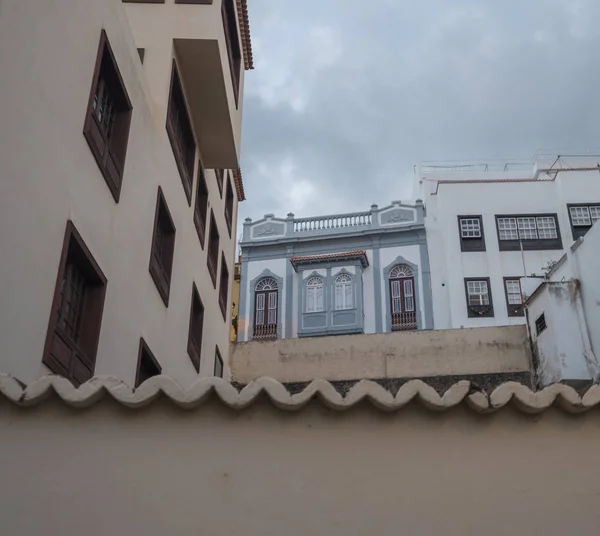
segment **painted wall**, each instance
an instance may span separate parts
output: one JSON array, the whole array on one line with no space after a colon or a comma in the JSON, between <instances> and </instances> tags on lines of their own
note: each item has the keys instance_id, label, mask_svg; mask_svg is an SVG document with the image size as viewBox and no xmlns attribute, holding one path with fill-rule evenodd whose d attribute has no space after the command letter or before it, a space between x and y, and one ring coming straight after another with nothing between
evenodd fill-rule
<instances>
[{"instance_id":1,"label":"painted wall","mask_svg":"<svg viewBox=\"0 0 600 536\"><path fill-rule=\"evenodd\" d=\"M147 79L122 3L112 0L55 0L49 3L32 0L3 0L0 21L0 115L3 119L0 128L0 243L3 252L0 264L0 339L3 349L0 359L0 369L28 383L45 372L41 362L66 224L71 218L108 280L95 374L112 374L133 385L135 377L140 336L144 337L165 372L184 386L198 378L187 352L187 344L192 282L196 283L206 309L200 375L213 375L215 344L227 363L229 348L230 305L224 321L218 306L218 292L208 277L206 251L201 248L193 222L193 208L188 205L165 130L166 99L157 100L149 88L158 81ZM82 133L100 36L105 28L133 107L133 112L120 201L116 205ZM176 228L176 237L169 307L165 308L148 270L158 186L161 185ZM220 246L229 264L230 280L233 281L234 237L229 238L224 216L224 200L220 197L212 169L206 171L210 202L220 233ZM170 66L172 51L163 61ZM168 88L169 77L160 82Z\"/></svg>"},{"instance_id":2,"label":"painted wall","mask_svg":"<svg viewBox=\"0 0 600 536\"><path fill-rule=\"evenodd\" d=\"M484 182L485 174L431 174L423 179L420 188L427 210L425 221L431 270L435 324L436 328L450 328L495 325L524 324L524 317L508 317L503 278L535 274L539 275L546 262L559 259L563 254L562 250L524 251L525 269L520 251L499 251L495 219L495 214L557 213L563 246L568 247L573 241L566 203L600 202L600 183L597 171L574 171L562 170L555 180L541 180L534 182ZM467 314L464 279L470 277L489 277L494 307L494 317L469 318ZM461 252L457 219L457 215L482 215L486 246L486 252ZM435 179L455 180L480 179L482 182L451 183L435 182ZM509 172L501 176L508 180Z\"/></svg>"},{"instance_id":3,"label":"painted wall","mask_svg":"<svg viewBox=\"0 0 600 536\"><path fill-rule=\"evenodd\" d=\"M507 408L491 415L478 415L463 406L444 413L434 413L414 403L397 413L381 413L367 403L345 412L331 412L315 401L299 412L281 412L261 400L242 412L223 408L214 398L194 411L182 411L163 397L138 412L121 407L107 399L87 410L73 410L52 398L37 408L19 409L0 399L0 436L2 440L0 505L3 533L33 536L132 534L152 536L193 534L267 536L321 534L340 536L405 533L415 536L442 534L449 536L502 536L509 534L560 536L567 534L592 536L598 533L600 481L592 467L600 441L597 412L591 411L577 418L556 408L532 416Z\"/></svg>"},{"instance_id":4,"label":"painted wall","mask_svg":"<svg viewBox=\"0 0 600 536\"><path fill-rule=\"evenodd\" d=\"M314 379L339 380L393 378L521 372L530 370L529 346L525 326L507 326L456 330L443 330L400 332L370 335L342 335L327 337L239 343L233 347L230 360L232 377L235 381L246 383L264 376L284 382L309 381Z\"/></svg>"}]
</instances>

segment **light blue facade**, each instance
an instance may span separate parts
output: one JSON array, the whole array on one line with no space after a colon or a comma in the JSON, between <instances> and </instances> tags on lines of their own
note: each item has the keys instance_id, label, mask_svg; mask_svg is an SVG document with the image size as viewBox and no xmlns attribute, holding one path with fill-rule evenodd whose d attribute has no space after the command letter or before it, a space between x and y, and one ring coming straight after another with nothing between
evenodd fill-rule
<instances>
[{"instance_id":1,"label":"light blue facade","mask_svg":"<svg viewBox=\"0 0 600 536\"><path fill-rule=\"evenodd\" d=\"M308 218L295 218L293 214L282 220L270 214L257 221L246 219L241 243L242 259L238 329L238 341L252 340L253 334L256 284L264 277L273 277L278 285L277 337L286 338L357 333L381 333L391 330L389 273L396 264L404 264L412 271L414 279L417 329L433 329L433 314L429 262L424 221L424 205L418 200L413 206L397 202L380 209L374 204L368 212ZM322 310L308 312L306 283L310 277L320 277L322 282ZM341 274L348 276L351 282L352 306L342 309L336 302L336 278Z\"/></svg>"}]
</instances>

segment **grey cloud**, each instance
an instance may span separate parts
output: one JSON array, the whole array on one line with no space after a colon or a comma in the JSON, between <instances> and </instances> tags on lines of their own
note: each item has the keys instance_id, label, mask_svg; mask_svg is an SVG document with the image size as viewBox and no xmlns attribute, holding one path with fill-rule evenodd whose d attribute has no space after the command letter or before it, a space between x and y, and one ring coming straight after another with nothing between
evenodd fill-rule
<instances>
[{"instance_id":1,"label":"grey cloud","mask_svg":"<svg viewBox=\"0 0 600 536\"><path fill-rule=\"evenodd\" d=\"M372 202L383 203L412 194L412 166L420 160L503 157L528 158L538 149L587 149L596 144L599 134L600 105L596 96L600 78L597 67L600 33L595 24L600 14L600 3L589 0L472 1L464 0L424 0L408 2L343 0L327 1L249 0L252 34L255 44L256 70L246 73L242 164L248 200L240 206L240 216L257 218L270 211L283 216L290 210L302 215L367 209ZM310 39L320 38L335 47L315 57Z\"/></svg>"}]
</instances>

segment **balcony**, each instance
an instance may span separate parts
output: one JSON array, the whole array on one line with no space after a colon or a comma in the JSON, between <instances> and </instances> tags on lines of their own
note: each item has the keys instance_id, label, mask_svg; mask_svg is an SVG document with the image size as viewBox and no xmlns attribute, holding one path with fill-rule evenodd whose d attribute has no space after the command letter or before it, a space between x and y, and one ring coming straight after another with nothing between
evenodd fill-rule
<instances>
[{"instance_id":1,"label":"balcony","mask_svg":"<svg viewBox=\"0 0 600 536\"><path fill-rule=\"evenodd\" d=\"M212 168L234 169L239 167L238 150L241 132L241 111L238 106L241 93L242 69L253 69L249 33L246 0L166 0L156 3L124 3L137 46L145 49L144 67L158 103L165 101L164 97L165 63L164 58L174 48L191 120L205 167Z\"/></svg>"},{"instance_id":2,"label":"balcony","mask_svg":"<svg viewBox=\"0 0 600 536\"><path fill-rule=\"evenodd\" d=\"M242 243L278 241L290 239L294 240L330 236L338 236L363 234L390 229L396 230L400 228L408 230L423 228L423 204L420 199L414 204L404 204L399 201L393 201L391 205L381 208L376 205L372 205L369 211L321 216L305 218L296 218L294 214L288 214L287 218L277 218L272 214L265 215L263 219L254 222L249 218L245 219Z\"/></svg>"}]
</instances>

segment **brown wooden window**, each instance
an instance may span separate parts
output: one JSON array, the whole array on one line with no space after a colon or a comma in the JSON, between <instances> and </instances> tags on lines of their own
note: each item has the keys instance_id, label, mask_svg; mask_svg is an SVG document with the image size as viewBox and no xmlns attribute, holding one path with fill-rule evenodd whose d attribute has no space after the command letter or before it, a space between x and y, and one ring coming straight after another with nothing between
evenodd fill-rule
<instances>
[{"instance_id":1,"label":"brown wooden window","mask_svg":"<svg viewBox=\"0 0 600 536\"><path fill-rule=\"evenodd\" d=\"M229 62L232 80L236 106L237 108L239 93L240 77L241 73L242 57L238 33L237 20L234 0L222 0L222 16Z\"/></svg>"},{"instance_id":2,"label":"brown wooden window","mask_svg":"<svg viewBox=\"0 0 600 536\"><path fill-rule=\"evenodd\" d=\"M145 55L145 48L137 48L138 53L140 60L142 64L144 63Z\"/></svg>"},{"instance_id":3,"label":"brown wooden window","mask_svg":"<svg viewBox=\"0 0 600 536\"><path fill-rule=\"evenodd\" d=\"M162 369L157 360L151 351L144 339L140 338L136 376L135 383L136 388L148 379L154 376L161 375Z\"/></svg>"},{"instance_id":4,"label":"brown wooden window","mask_svg":"<svg viewBox=\"0 0 600 536\"><path fill-rule=\"evenodd\" d=\"M221 271L219 293L219 305L225 322L227 318L227 305L229 285L229 273L226 261L224 254L222 254L221 263Z\"/></svg>"},{"instance_id":5,"label":"brown wooden window","mask_svg":"<svg viewBox=\"0 0 600 536\"><path fill-rule=\"evenodd\" d=\"M198 170L198 174L196 198L196 202L194 212L194 222L202 249L204 249L206 224L208 212L208 190L202 165L199 162Z\"/></svg>"},{"instance_id":6,"label":"brown wooden window","mask_svg":"<svg viewBox=\"0 0 600 536\"><path fill-rule=\"evenodd\" d=\"M255 288L253 339L262 340L277 339L278 310L278 285L276 280L271 277L265 277L258 281Z\"/></svg>"},{"instance_id":7,"label":"brown wooden window","mask_svg":"<svg viewBox=\"0 0 600 536\"><path fill-rule=\"evenodd\" d=\"M78 385L93 377L106 288L106 279L72 222L70 220L67 224L54 295L42 362L53 372L69 379L73 384Z\"/></svg>"},{"instance_id":8,"label":"brown wooden window","mask_svg":"<svg viewBox=\"0 0 600 536\"><path fill-rule=\"evenodd\" d=\"M173 261L176 230L168 208L161 188L159 187L158 192L153 235L152 247L149 270L164 303L168 308L171 277Z\"/></svg>"},{"instance_id":9,"label":"brown wooden window","mask_svg":"<svg viewBox=\"0 0 600 536\"><path fill-rule=\"evenodd\" d=\"M175 61L173 61L172 74L166 125L167 131L188 203L191 205L191 197L196 146L192 128L187 109L184 95L177 68Z\"/></svg>"},{"instance_id":10,"label":"brown wooden window","mask_svg":"<svg viewBox=\"0 0 600 536\"><path fill-rule=\"evenodd\" d=\"M223 376L223 362L218 346L216 346L215 351L214 375L216 377L222 378Z\"/></svg>"},{"instance_id":11,"label":"brown wooden window","mask_svg":"<svg viewBox=\"0 0 600 536\"><path fill-rule=\"evenodd\" d=\"M119 201L127 148L132 112L132 106L105 32L103 29L101 35L83 133L86 140L115 201Z\"/></svg>"},{"instance_id":12,"label":"brown wooden window","mask_svg":"<svg viewBox=\"0 0 600 536\"><path fill-rule=\"evenodd\" d=\"M213 211L211 210L209 238L207 260L207 264L213 285L216 289L217 270L220 236L217 227Z\"/></svg>"},{"instance_id":13,"label":"brown wooden window","mask_svg":"<svg viewBox=\"0 0 600 536\"><path fill-rule=\"evenodd\" d=\"M192 295L188 340L188 353L195 368L199 372L203 331L204 311L204 307L195 284L193 284Z\"/></svg>"},{"instance_id":14,"label":"brown wooden window","mask_svg":"<svg viewBox=\"0 0 600 536\"><path fill-rule=\"evenodd\" d=\"M233 220L234 202L234 198L233 189L230 176L228 171L227 178L226 195L224 213L229 235L231 237L232 226Z\"/></svg>"},{"instance_id":15,"label":"brown wooden window","mask_svg":"<svg viewBox=\"0 0 600 536\"><path fill-rule=\"evenodd\" d=\"M215 174L218 187L221 198L222 198L223 193L224 175L224 170L222 169L215 169Z\"/></svg>"},{"instance_id":16,"label":"brown wooden window","mask_svg":"<svg viewBox=\"0 0 600 536\"><path fill-rule=\"evenodd\" d=\"M414 273L410 267L404 264L400 264L391 269L389 277L390 308L391 322L391 331L405 331L417 329L417 321L415 291Z\"/></svg>"}]
</instances>

